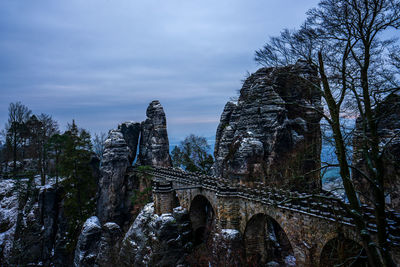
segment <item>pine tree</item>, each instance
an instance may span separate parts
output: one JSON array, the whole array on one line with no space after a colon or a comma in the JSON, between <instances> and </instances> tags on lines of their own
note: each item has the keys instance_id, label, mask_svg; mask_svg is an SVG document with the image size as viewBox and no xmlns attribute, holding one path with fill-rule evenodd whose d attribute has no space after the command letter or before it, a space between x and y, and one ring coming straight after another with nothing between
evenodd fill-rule
<instances>
[{"instance_id":1,"label":"pine tree","mask_svg":"<svg viewBox=\"0 0 400 267\"><path fill-rule=\"evenodd\" d=\"M66 215L72 223L70 226L70 239L74 240L79 231L82 224L88 217L92 215L94 208L95 196L97 188L90 164L92 153L91 140L90 135L86 130L78 128L74 121L68 125L68 129L59 139L60 157L59 168L60 174L64 179L62 183L65 192L64 199L64 206Z\"/></svg>"},{"instance_id":2,"label":"pine tree","mask_svg":"<svg viewBox=\"0 0 400 267\"><path fill-rule=\"evenodd\" d=\"M58 187L60 174L60 159L63 152L64 151L65 135L62 135L58 133L53 135L49 138L49 139L46 145L46 150L48 151L49 157L49 158L54 160L54 169L52 173L51 174L55 176L56 180L56 187Z\"/></svg>"}]
</instances>

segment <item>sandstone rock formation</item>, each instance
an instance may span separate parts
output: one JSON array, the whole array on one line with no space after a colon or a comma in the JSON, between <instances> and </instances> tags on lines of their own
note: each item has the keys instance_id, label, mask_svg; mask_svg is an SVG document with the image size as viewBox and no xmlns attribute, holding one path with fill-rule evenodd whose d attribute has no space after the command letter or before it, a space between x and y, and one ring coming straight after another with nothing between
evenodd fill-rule
<instances>
[{"instance_id":1,"label":"sandstone rock formation","mask_svg":"<svg viewBox=\"0 0 400 267\"><path fill-rule=\"evenodd\" d=\"M117 130L111 130L105 144L105 149L101 165L101 176L99 182L99 190L97 204L97 215L101 223L112 221L118 223L122 223L123 218L122 218L125 207L124 197L126 192L126 186L125 173L131 161L131 151L126 142L121 132Z\"/></svg>"},{"instance_id":2,"label":"sandstone rock formation","mask_svg":"<svg viewBox=\"0 0 400 267\"><path fill-rule=\"evenodd\" d=\"M139 152L139 160L141 165L146 165L167 167L172 166L170 157L169 152L169 143L167 131L166 121L166 117L163 108L158 100L156 100L151 102L146 112L147 118L142 124Z\"/></svg>"},{"instance_id":3,"label":"sandstone rock formation","mask_svg":"<svg viewBox=\"0 0 400 267\"><path fill-rule=\"evenodd\" d=\"M96 262L98 266L115 266L119 259L118 255L120 247L120 242L122 238L122 230L116 223L110 222L104 224L102 228L102 234L99 242L98 249L98 253Z\"/></svg>"},{"instance_id":4,"label":"sandstone rock formation","mask_svg":"<svg viewBox=\"0 0 400 267\"><path fill-rule=\"evenodd\" d=\"M121 229L117 224L111 222L105 223L102 227L100 222L96 216L91 217L85 222L78 240L75 252L74 266L80 267L87 266L176 266L180 263L183 263L188 252L191 247L191 231L188 213L186 210L179 207L175 208L173 212L159 216L154 213L153 203L148 203L142 210L123 237Z\"/></svg>"},{"instance_id":5,"label":"sandstone rock formation","mask_svg":"<svg viewBox=\"0 0 400 267\"><path fill-rule=\"evenodd\" d=\"M97 215L101 223L114 222L121 226L128 223L131 215L132 203L131 199L134 195L134 191L142 189L138 177L127 177L127 170L134 162L140 135L140 140L138 160L138 164L142 165L161 166L171 166L171 161L169 153L169 144L166 126L166 117L162 106L159 101L155 100L150 103L146 112L147 118L143 123L131 122L126 122L119 125L117 130L111 130L105 144L105 149L101 165L101 173L99 183L99 191L97 203Z\"/></svg>"},{"instance_id":6,"label":"sandstone rock formation","mask_svg":"<svg viewBox=\"0 0 400 267\"><path fill-rule=\"evenodd\" d=\"M18 184L14 179L5 179L0 182L0 197L1 201L0 212L0 266L35 266L39 265L48 266L70 266L72 262L71 259L73 256L67 247L67 232L70 221L64 216L63 190L62 186L56 187L54 179L48 179L46 186L41 186L40 176L36 176L28 190L27 179L22 181Z\"/></svg>"},{"instance_id":7,"label":"sandstone rock formation","mask_svg":"<svg viewBox=\"0 0 400 267\"><path fill-rule=\"evenodd\" d=\"M121 237L121 229L116 223L105 223L102 228L99 219L95 216L92 217L88 218L84 224L77 243L75 251L74 266L78 267L89 266L115 266L118 261L119 242Z\"/></svg>"},{"instance_id":8,"label":"sandstone rock formation","mask_svg":"<svg viewBox=\"0 0 400 267\"><path fill-rule=\"evenodd\" d=\"M96 260L98 251L98 245L101 235L101 226L97 216L93 216L86 220L83 226L80 236L79 236L75 252L74 265L77 266L93 266Z\"/></svg>"},{"instance_id":9,"label":"sandstone rock formation","mask_svg":"<svg viewBox=\"0 0 400 267\"><path fill-rule=\"evenodd\" d=\"M167 213L160 216L154 214L153 202L144 207L126 234L122 242L120 254L120 261L121 266L176 266L184 262L184 258L191 245L190 240L191 233L190 229L188 212L180 207L174 209L173 213Z\"/></svg>"},{"instance_id":10,"label":"sandstone rock formation","mask_svg":"<svg viewBox=\"0 0 400 267\"><path fill-rule=\"evenodd\" d=\"M312 86L319 83L316 70L305 62L299 61L294 65L278 68L262 68L247 78L244 83L237 103L228 102L225 107L216 133L214 175L239 180L243 182L260 181L276 187L293 188L301 190L319 190L321 186L318 172L304 176L308 172L319 168L320 164L321 140L320 126L319 124L321 117L319 113L322 109L320 92Z\"/></svg>"},{"instance_id":11,"label":"sandstone rock formation","mask_svg":"<svg viewBox=\"0 0 400 267\"><path fill-rule=\"evenodd\" d=\"M124 123L123 123L118 126L118 130L123 134L123 137L127 145L130 149L131 153L130 154L130 165L135 160L136 156L138 143L139 141L139 137L141 130L141 123L135 122L126 122Z\"/></svg>"},{"instance_id":12,"label":"sandstone rock formation","mask_svg":"<svg viewBox=\"0 0 400 267\"><path fill-rule=\"evenodd\" d=\"M18 192L15 190L13 190L14 185L14 181L10 179L6 179L4 180L0 180L0 240L0 266L8 265L11 257L15 231L18 213L18 203L19 205L18 196Z\"/></svg>"},{"instance_id":13,"label":"sandstone rock formation","mask_svg":"<svg viewBox=\"0 0 400 267\"><path fill-rule=\"evenodd\" d=\"M382 150L385 149L384 157L385 171L385 192L387 193L386 200L387 206L399 212L400 210L400 94L391 94L381 103L377 107L374 111L376 115L377 119L378 134L380 138L381 146ZM357 118L353 141L353 163L356 168L360 169L363 173L368 174L368 170L366 165L365 154L368 149L368 145L367 141L368 135L368 128L365 132L363 129L363 122L361 118ZM364 203L370 203L374 198L372 189L369 182L357 171L352 171L352 178L358 191L361 192L360 197Z\"/></svg>"},{"instance_id":14,"label":"sandstone rock formation","mask_svg":"<svg viewBox=\"0 0 400 267\"><path fill-rule=\"evenodd\" d=\"M177 260L172 256L168 256L168 246L174 243L172 236L178 239L181 243L183 234L173 227L178 227L176 221L182 220L177 209L169 218L166 214L162 220L150 213L146 213L150 208L144 209L132 224L136 210L143 207L142 200L150 186L150 181L145 174L130 172L132 164L135 160L137 148L140 139L138 160L137 164L157 166L171 166L168 137L166 129L166 116L159 101L152 101L147 110L147 118L143 123L126 122L119 125L117 130L111 130L105 144L105 149L101 163L97 207L97 217L92 217L87 220L80 235L75 253L75 266L108 266L119 265L125 262L137 266L149 260L153 262L160 262L164 265ZM145 237L137 231L151 231L155 237L162 235L161 240L154 240L149 237ZM131 244L139 244L134 248L137 259L133 260ZM157 253L153 254L146 249L148 245L154 246ZM151 218L151 226L140 223L147 218ZM121 242L123 233L129 229L124 239L130 242ZM140 246L143 237L146 245ZM165 240L170 243L164 245ZM183 257L179 253L175 256ZM157 249L166 250L162 252ZM120 245L122 245L121 254Z\"/></svg>"}]
</instances>

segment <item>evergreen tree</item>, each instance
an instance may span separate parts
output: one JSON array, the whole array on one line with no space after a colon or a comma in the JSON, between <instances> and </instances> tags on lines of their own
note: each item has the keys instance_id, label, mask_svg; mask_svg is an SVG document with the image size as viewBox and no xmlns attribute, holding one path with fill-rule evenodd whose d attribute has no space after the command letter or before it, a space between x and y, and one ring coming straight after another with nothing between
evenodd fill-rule
<instances>
[{"instance_id":1,"label":"evergreen tree","mask_svg":"<svg viewBox=\"0 0 400 267\"><path fill-rule=\"evenodd\" d=\"M54 167L52 171L52 173L50 169L50 173L55 176L56 180L56 187L58 187L59 180L60 174L60 159L63 152L64 151L65 135L62 135L58 133L53 135L52 135L49 139L46 145L46 151L47 149L49 155L49 159L53 159L54 161Z\"/></svg>"},{"instance_id":2,"label":"evergreen tree","mask_svg":"<svg viewBox=\"0 0 400 267\"><path fill-rule=\"evenodd\" d=\"M69 217L69 221L73 222L70 226L70 236L71 240L75 240L82 224L94 212L95 196L97 187L89 164L92 156L92 148L90 135L86 130L78 128L74 121L68 125L68 129L61 137L57 137L57 149L60 149L59 161L59 167L60 175L65 178L62 182L65 194L64 199L64 204L66 216Z\"/></svg>"}]
</instances>

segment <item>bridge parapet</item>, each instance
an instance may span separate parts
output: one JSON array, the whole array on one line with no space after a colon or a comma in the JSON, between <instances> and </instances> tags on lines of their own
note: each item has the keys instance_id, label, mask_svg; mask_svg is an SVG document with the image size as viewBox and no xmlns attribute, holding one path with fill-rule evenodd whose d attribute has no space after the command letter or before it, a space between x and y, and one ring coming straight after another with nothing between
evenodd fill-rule
<instances>
[{"instance_id":1,"label":"bridge parapet","mask_svg":"<svg viewBox=\"0 0 400 267\"><path fill-rule=\"evenodd\" d=\"M295 212L300 213L353 227L355 226L353 220L349 214L350 211L348 205L341 203L340 200L330 195L305 193L280 189L271 188L260 182L253 182L252 187L230 180L220 177L210 176L199 173L192 173L184 171L180 169L161 167L154 167L147 172L153 176L156 181L167 181L173 184L179 184L194 187L215 192L217 197L222 197L239 198L248 201L261 203L263 205L276 207L283 210L289 210ZM171 188L166 189L165 185L160 184L155 189L155 204L157 213L168 212L172 211L174 200L174 195L173 191L176 189L172 184ZM400 246L400 216L394 212L387 211L388 223L391 243L396 246ZM367 206L363 206L365 218L368 222L369 231L376 232L377 228L374 222L375 218L373 209Z\"/></svg>"}]
</instances>

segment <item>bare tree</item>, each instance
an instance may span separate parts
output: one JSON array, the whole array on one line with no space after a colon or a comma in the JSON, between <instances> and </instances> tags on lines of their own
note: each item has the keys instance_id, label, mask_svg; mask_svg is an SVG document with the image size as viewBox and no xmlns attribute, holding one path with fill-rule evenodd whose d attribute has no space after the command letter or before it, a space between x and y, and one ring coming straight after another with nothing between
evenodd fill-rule
<instances>
[{"instance_id":1,"label":"bare tree","mask_svg":"<svg viewBox=\"0 0 400 267\"><path fill-rule=\"evenodd\" d=\"M42 113L37 117L41 127L38 138L39 145L38 156L38 166L41 177L41 183L43 186L46 182L46 175L48 174L49 166L49 141L52 136L59 133L58 122L53 119L51 115L46 114Z\"/></svg>"},{"instance_id":2,"label":"bare tree","mask_svg":"<svg viewBox=\"0 0 400 267\"><path fill-rule=\"evenodd\" d=\"M380 145L381 139L378 132L377 124L378 116L374 111L377 105L386 97L397 90L398 67L399 63L398 54L394 53L396 40L384 34L391 28L397 30L400 26L400 0L322 0L317 8L310 10L306 21L298 31L284 30L280 36L272 38L262 49L256 52L256 61L266 66L281 65L289 64L300 58L315 66L318 69L322 87L318 84L310 85L321 89L321 94L325 102L326 109L323 115L331 128L340 175L349 202L350 210L368 257L369 265L374 266L394 266L389 251L387 221L385 210L385 182L384 149ZM370 183L374 197L374 207L378 233L377 244L373 241L363 216L363 212L356 189L350 175L354 167L351 163L342 118L346 115L359 116L362 123L364 147L367 165L367 172L361 172L366 180Z\"/></svg>"},{"instance_id":3,"label":"bare tree","mask_svg":"<svg viewBox=\"0 0 400 267\"><path fill-rule=\"evenodd\" d=\"M206 174L210 173L212 165L214 161L213 158L209 152L210 147L205 137L197 136L192 134L187 136L184 140L180 142L179 146L175 146L171 153L172 155L172 162L175 167L184 167L186 170L194 172L201 172Z\"/></svg>"},{"instance_id":4,"label":"bare tree","mask_svg":"<svg viewBox=\"0 0 400 267\"><path fill-rule=\"evenodd\" d=\"M14 103L10 103L8 110L8 120L5 127L7 133L6 142L10 147L12 152L13 168L13 175L16 176L17 170L17 165L18 149L21 148L22 144L26 138L26 127L25 123L29 120L31 114L31 110L20 102L16 102Z\"/></svg>"},{"instance_id":5,"label":"bare tree","mask_svg":"<svg viewBox=\"0 0 400 267\"><path fill-rule=\"evenodd\" d=\"M102 159L105 147L105 142L107 138L107 134L103 132L98 133L100 134L95 133L93 140L92 138L93 150L100 160Z\"/></svg>"}]
</instances>

